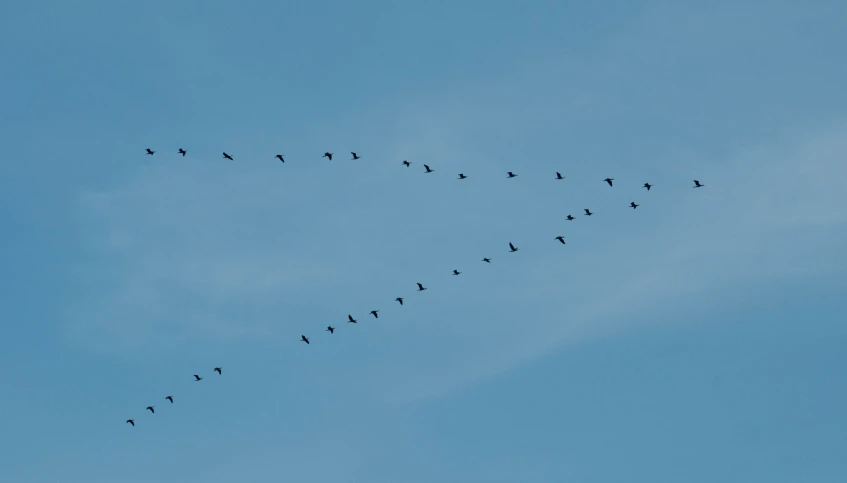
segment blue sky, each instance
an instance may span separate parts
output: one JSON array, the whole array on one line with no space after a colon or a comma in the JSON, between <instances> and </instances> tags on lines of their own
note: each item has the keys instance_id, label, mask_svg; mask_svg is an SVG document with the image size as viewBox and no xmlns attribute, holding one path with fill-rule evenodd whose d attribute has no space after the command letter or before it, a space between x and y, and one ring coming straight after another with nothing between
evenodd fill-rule
<instances>
[{"instance_id":1,"label":"blue sky","mask_svg":"<svg viewBox=\"0 0 847 483\"><path fill-rule=\"evenodd\" d=\"M0 169L0 267L0 480L13 482L471 482L840 482L847 479L847 390L843 382L847 272L847 119L845 2L596 2L232 2L4 2L0 7L0 133L4 154ZM350 312L360 324L343 323Z\"/></svg>"}]
</instances>

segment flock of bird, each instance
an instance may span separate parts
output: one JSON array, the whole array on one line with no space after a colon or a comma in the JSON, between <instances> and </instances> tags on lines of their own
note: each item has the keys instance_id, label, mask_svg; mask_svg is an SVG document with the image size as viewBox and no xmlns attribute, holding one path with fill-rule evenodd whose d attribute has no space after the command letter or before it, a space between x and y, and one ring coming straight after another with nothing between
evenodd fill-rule
<instances>
[{"instance_id":1,"label":"flock of bird","mask_svg":"<svg viewBox=\"0 0 847 483\"><path fill-rule=\"evenodd\" d=\"M518 247L509 241L508 246L511 253L519 251ZM614 178L607 178L601 180L614 188ZM417 282L417 291L422 292L428 289L422 283ZM355 324L359 322L349 313L346 322ZM379 319L379 310L374 309L369 312L375 319ZM553 238L562 244L566 244L564 236L559 235ZM299 340L310 345L310 338L302 334ZM324 331L334 334L336 328L329 324ZM700 188L706 186L697 180L693 180L694 188ZM649 191L654 186L646 181L641 187ZM233 156L223 151L222 158L234 161ZM435 172L427 164L423 164L426 174ZM273 157L285 164L284 155L278 154ZM556 172L554 179L559 180L566 179L560 172ZM404 297L398 297L394 299L400 306L404 304ZM155 415L155 406L151 405L144 409ZM322 157L332 160L333 153L325 152ZM357 160L361 158L356 152L351 152L352 160ZM511 178L518 177L516 173L508 170L507 177ZM592 212L587 207L584 211L584 216L593 216ZM204 380L201 376L193 374L194 381L198 382ZM173 396L167 396L163 398L173 405L174 401ZM188 152L181 148L176 152L184 157ZM212 370L222 376L222 367L216 367ZM147 147L146 155L153 155L157 152ZM469 178L463 173L458 173L458 179L462 180ZM483 257L480 262L493 263L489 257ZM135 426L135 419L127 419L125 423ZM459 270L454 269L451 275L458 276L462 274ZM405 160L400 163L407 167L411 166L411 162ZM629 206L635 210L639 205L633 201ZM571 221L575 219L570 213L565 219Z\"/></svg>"}]
</instances>

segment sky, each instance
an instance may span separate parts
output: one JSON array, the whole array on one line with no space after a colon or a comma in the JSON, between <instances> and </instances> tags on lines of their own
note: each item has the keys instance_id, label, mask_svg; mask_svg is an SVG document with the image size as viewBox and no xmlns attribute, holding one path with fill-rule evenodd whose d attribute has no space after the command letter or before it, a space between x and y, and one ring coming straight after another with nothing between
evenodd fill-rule
<instances>
[{"instance_id":1,"label":"sky","mask_svg":"<svg viewBox=\"0 0 847 483\"><path fill-rule=\"evenodd\" d=\"M0 2L0 140L4 149L0 172L0 480L11 482L386 482L843 482L847 477L847 389L844 382L847 300L847 95L847 4L837 1L595 2L155 1Z\"/></svg>"}]
</instances>

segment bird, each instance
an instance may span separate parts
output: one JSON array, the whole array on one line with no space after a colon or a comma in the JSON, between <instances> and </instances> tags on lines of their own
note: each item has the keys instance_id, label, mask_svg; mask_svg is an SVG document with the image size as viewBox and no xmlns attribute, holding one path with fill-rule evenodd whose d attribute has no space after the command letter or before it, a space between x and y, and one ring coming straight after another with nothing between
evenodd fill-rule
<instances>
[{"instance_id":1,"label":"bird","mask_svg":"<svg viewBox=\"0 0 847 483\"><path fill-rule=\"evenodd\" d=\"M491 260L488 258L483 258L481 261L488 263L491 263Z\"/></svg>"},{"instance_id":2,"label":"bird","mask_svg":"<svg viewBox=\"0 0 847 483\"><path fill-rule=\"evenodd\" d=\"M407 167L409 167L411 163L409 161L405 160L401 163L403 164Z\"/></svg>"},{"instance_id":3,"label":"bird","mask_svg":"<svg viewBox=\"0 0 847 483\"><path fill-rule=\"evenodd\" d=\"M360 159L360 156L356 155L358 154L354 152L351 152L352 156L353 156L352 160L355 160Z\"/></svg>"},{"instance_id":4,"label":"bird","mask_svg":"<svg viewBox=\"0 0 847 483\"><path fill-rule=\"evenodd\" d=\"M403 305L403 302L404 298L402 297L398 297L394 299L401 305Z\"/></svg>"},{"instance_id":5,"label":"bird","mask_svg":"<svg viewBox=\"0 0 847 483\"><path fill-rule=\"evenodd\" d=\"M591 216L593 213L588 209L584 209L586 217L587 216Z\"/></svg>"},{"instance_id":6,"label":"bird","mask_svg":"<svg viewBox=\"0 0 847 483\"><path fill-rule=\"evenodd\" d=\"M650 183L646 183L642 186L645 188L649 191L651 189L652 185Z\"/></svg>"},{"instance_id":7,"label":"bird","mask_svg":"<svg viewBox=\"0 0 847 483\"><path fill-rule=\"evenodd\" d=\"M614 180L611 178L607 178L602 181L604 181L608 183L611 188L613 185L612 181Z\"/></svg>"},{"instance_id":8,"label":"bird","mask_svg":"<svg viewBox=\"0 0 847 483\"><path fill-rule=\"evenodd\" d=\"M222 368L220 367L216 367L212 370L218 373L220 375L222 375Z\"/></svg>"},{"instance_id":9,"label":"bird","mask_svg":"<svg viewBox=\"0 0 847 483\"><path fill-rule=\"evenodd\" d=\"M331 333L332 334L333 334L335 329L333 328L335 327L329 326L328 326L326 330L327 331Z\"/></svg>"},{"instance_id":10,"label":"bird","mask_svg":"<svg viewBox=\"0 0 847 483\"><path fill-rule=\"evenodd\" d=\"M434 171L434 170L431 169L428 165L424 164L425 170L426 168L426 173L430 173Z\"/></svg>"},{"instance_id":11,"label":"bird","mask_svg":"<svg viewBox=\"0 0 847 483\"><path fill-rule=\"evenodd\" d=\"M196 375L194 375L195 381L199 381L203 379L203 378L198 375L194 374Z\"/></svg>"},{"instance_id":12,"label":"bird","mask_svg":"<svg viewBox=\"0 0 847 483\"><path fill-rule=\"evenodd\" d=\"M423 291L427 289L422 285L422 284L418 282L417 284L418 288L418 291Z\"/></svg>"},{"instance_id":13,"label":"bird","mask_svg":"<svg viewBox=\"0 0 847 483\"><path fill-rule=\"evenodd\" d=\"M459 173L458 175L458 179L465 179L468 177L462 173Z\"/></svg>"},{"instance_id":14,"label":"bird","mask_svg":"<svg viewBox=\"0 0 847 483\"><path fill-rule=\"evenodd\" d=\"M634 202L631 202L629 206L633 208L634 209L636 209L639 205Z\"/></svg>"},{"instance_id":15,"label":"bird","mask_svg":"<svg viewBox=\"0 0 847 483\"><path fill-rule=\"evenodd\" d=\"M517 176L518 175L510 171L508 173L507 171L508 178L512 178Z\"/></svg>"},{"instance_id":16,"label":"bird","mask_svg":"<svg viewBox=\"0 0 847 483\"><path fill-rule=\"evenodd\" d=\"M569 221L575 220L573 216L569 214L566 219Z\"/></svg>"},{"instance_id":17,"label":"bird","mask_svg":"<svg viewBox=\"0 0 847 483\"><path fill-rule=\"evenodd\" d=\"M282 163L286 162L284 160L284 155L278 154L275 157L281 161Z\"/></svg>"},{"instance_id":18,"label":"bird","mask_svg":"<svg viewBox=\"0 0 847 483\"><path fill-rule=\"evenodd\" d=\"M701 184L698 180L693 180L695 184L694 188L697 188L705 186L706 185Z\"/></svg>"},{"instance_id":19,"label":"bird","mask_svg":"<svg viewBox=\"0 0 847 483\"><path fill-rule=\"evenodd\" d=\"M561 173L560 172L556 172L556 179L565 179L565 177L561 175Z\"/></svg>"},{"instance_id":20,"label":"bird","mask_svg":"<svg viewBox=\"0 0 847 483\"><path fill-rule=\"evenodd\" d=\"M149 406L145 409L148 410L152 413L154 414L155 413L154 408L154 406Z\"/></svg>"},{"instance_id":21,"label":"bird","mask_svg":"<svg viewBox=\"0 0 847 483\"><path fill-rule=\"evenodd\" d=\"M378 311L380 310L373 310L369 313L371 314L376 318L378 318Z\"/></svg>"},{"instance_id":22,"label":"bird","mask_svg":"<svg viewBox=\"0 0 847 483\"><path fill-rule=\"evenodd\" d=\"M357 323L357 321L352 317L353 316L348 314L348 323Z\"/></svg>"},{"instance_id":23,"label":"bird","mask_svg":"<svg viewBox=\"0 0 847 483\"><path fill-rule=\"evenodd\" d=\"M134 428L135 424L133 419L129 419L125 421L127 422L125 423L128 423L132 425Z\"/></svg>"},{"instance_id":24,"label":"bird","mask_svg":"<svg viewBox=\"0 0 847 483\"><path fill-rule=\"evenodd\" d=\"M509 245L510 249L511 252L515 252L519 250L517 247L515 247L510 241Z\"/></svg>"},{"instance_id":25,"label":"bird","mask_svg":"<svg viewBox=\"0 0 847 483\"><path fill-rule=\"evenodd\" d=\"M225 152L222 153L224 158L229 160L233 160L233 157Z\"/></svg>"},{"instance_id":26,"label":"bird","mask_svg":"<svg viewBox=\"0 0 847 483\"><path fill-rule=\"evenodd\" d=\"M565 244L565 241L563 236L558 236L554 238L559 241L563 244Z\"/></svg>"},{"instance_id":27,"label":"bird","mask_svg":"<svg viewBox=\"0 0 847 483\"><path fill-rule=\"evenodd\" d=\"M173 397L171 396L166 396L165 399L168 400L172 405L173 403Z\"/></svg>"},{"instance_id":28,"label":"bird","mask_svg":"<svg viewBox=\"0 0 847 483\"><path fill-rule=\"evenodd\" d=\"M148 155L152 155L156 152L150 149L151 148L146 148L146 154Z\"/></svg>"},{"instance_id":29,"label":"bird","mask_svg":"<svg viewBox=\"0 0 847 483\"><path fill-rule=\"evenodd\" d=\"M182 155L184 157L186 155L186 151L183 149L181 147L178 151L178 153Z\"/></svg>"},{"instance_id":30,"label":"bird","mask_svg":"<svg viewBox=\"0 0 847 483\"><path fill-rule=\"evenodd\" d=\"M459 275L462 273L455 269L453 271L453 275Z\"/></svg>"},{"instance_id":31,"label":"bird","mask_svg":"<svg viewBox=\"0 0 847 483\"><path fill-rule=\"evenodd\" d=\"M333 153L327 152L326 151L322 157L327 157L331 162L332 158Z\"/></svg>"},{"instance_id":32,"label":"bird","mask_svg":"<svg viewBox=\"0 0 847 483\"><path fill-rule=\"evenodd\" d=\"M310 344L309 340L305 335L301 335L301 341L303 341L308 344Z\"/></svg>"}]
</instances>

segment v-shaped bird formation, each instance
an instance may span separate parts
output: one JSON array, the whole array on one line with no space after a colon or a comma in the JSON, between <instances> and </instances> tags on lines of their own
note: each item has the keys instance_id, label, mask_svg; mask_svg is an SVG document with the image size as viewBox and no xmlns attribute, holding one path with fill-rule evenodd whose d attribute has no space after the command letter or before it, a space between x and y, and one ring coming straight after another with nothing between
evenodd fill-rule
<instances>
[{"instance_id":1,"label":"v-shaped bird formation","mask_svg":"<svg viewBox=\"0 0 847 483\"><path fill-rule=\"evenodd\" d=\"M508 253L515 253L521 249L512 242L508 241ZM598 181L605 182L611 188L615 187L614 178L608 177ZM302 333L298 341L311 345L311 339ZM235 161L235 156L222 151L222 158L231 161ZM436 172L427 164L423 164L424 174L430 174ZM554 236L553 240L565 245L566 243L564 235ZM277 159L282 163L286 162L283 154L277 154L269 158ZM359 322L349 313L345 322L355 324ZM330 335L334 334L337 328L329 324L325 329ZM394 299L400 306L404 306L405 297L399 296ZM416 282L418 292L429 290L420 282ZM152 415L156 414L154 404L144 408ZM327 151L322 156L331 162L333 158L333 153ZM375 319L379 319L379 309L374 309L369 312ZM180 147L175 153L185 158L187 151ZM562 180L567 178L559 172L555 172L554 180ZM153 156L158 152L150 148L146 148L145 155ZM358 160L364 157L351 150L352 160ZM505 178L514 178L518 176L514 171L507 171ZM706 187L699 180L693 180L694 188ZM649 192L654 185L646 181L642 186ZM470 177L464 173L458 173L457 179L464 180ZM589 217L596 214L584 207L584 215ZM199 382L205 379L199 375L193 374L194 382ZM492 264L492 258L484 257L480 261L487 264ZM633 209L642 206L633 201L627 206ZM164 397L170 404L174 404L174 397L169 395ZM222 367L216 367L211 370L222 376ZM136 419L126 419L127 424L135 427ZM400 163L406 167L411 167L411 161L405 160ZM463 274L457 269L453 269L452 275L457 276ZM565 220L572 221L576 219L569 213Z\"/></svg>"}]
</instances>

